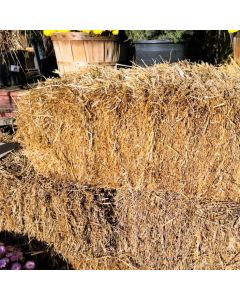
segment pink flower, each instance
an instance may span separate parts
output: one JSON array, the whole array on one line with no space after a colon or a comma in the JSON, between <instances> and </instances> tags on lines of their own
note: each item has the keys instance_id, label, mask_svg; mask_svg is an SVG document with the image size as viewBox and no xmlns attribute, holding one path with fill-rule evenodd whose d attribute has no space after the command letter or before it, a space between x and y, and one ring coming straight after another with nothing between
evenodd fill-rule
<instances>
[{"instance_id":1,"label":"pink flower","mask_svg":"<svg viewBox=\"0 0 240 300\"><path fill-rule=\"evenodd\" d=\"M30 270L31 270L35 269L36 266L34 261L27 261L24 266L25 269Z\"/></svg>"},{"instance_id":2,"label":"pink flower","mask_svg":"<svg viewBox=\"0 0 240 300\"><path fill-rule=\"evenodd\" d=\"M13 262L19 261L23 259L23 255L21 251L16 251L18 252L12 253L11 257L10 255L10 260Z\"/></svg>"}]
</instances>

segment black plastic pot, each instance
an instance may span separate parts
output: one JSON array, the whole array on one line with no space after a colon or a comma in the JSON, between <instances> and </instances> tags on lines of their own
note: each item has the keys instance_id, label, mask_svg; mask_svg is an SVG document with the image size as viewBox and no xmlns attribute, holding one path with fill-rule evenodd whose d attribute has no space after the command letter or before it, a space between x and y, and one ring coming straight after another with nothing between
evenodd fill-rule
<instances>
[{"instance_id":1,"label":"black plastic pot","mask_svg":"<svg viewBox=\"0 0 240 300\"><path fill-rule=\"evenodd\" d=\"M156 63L169 62L171 63L186 59L188 54L188 43L184 41L176 43L168 40L163 41L157 40L142 40L138 41L134 41L133 44L135 47L135 58L134 60L137 65L144 66L150 66Z\"/></svg>"},{"instance_id":2,"label":"black plastic pot","mask_svg":"<svg viewBox=\"0 0 240 300\"><path fill-rule=\"evenodd\" d=\"M11 51L4 53L3 60L3 61L0 68L0 74L1 78L0 83L3 86L14 86L25 85L27 82L26 75L24 71L25 67L25 58L24 54L25 52L21 50L14 51L16 52ZM14 66L18 68L16 70L12 69L11 68L11 67L15 67Z\"/></svg>"},{"instance_id":3,"label":"black plastic pot","mask_svg":"<svg viewBox=\"0 0 240 300\"><path fill-rule=\"evenodd\" d=\"M46 77L52 77L57 75L53 73L53 71L58 69L55 53L53 49L52 43L51 45L51 51L48 52L48 54L44 48L44 46L37 41L33 39L31 41L32 46L33 46L37 61L38 67L40 74Z\"/></svg>"},{"instance_id":4,"label":"black plastic pot","mask_svg":"<svg viewBox=\"0 0 240 300\"><path fill-rule=\"evenodd\" d=\"M120 43L120 56L118 64L127 66L131 66L132 64L133 57L134 53L134 50L132 44L128 42L124 42Z\"/></svg>"}]
</instances>

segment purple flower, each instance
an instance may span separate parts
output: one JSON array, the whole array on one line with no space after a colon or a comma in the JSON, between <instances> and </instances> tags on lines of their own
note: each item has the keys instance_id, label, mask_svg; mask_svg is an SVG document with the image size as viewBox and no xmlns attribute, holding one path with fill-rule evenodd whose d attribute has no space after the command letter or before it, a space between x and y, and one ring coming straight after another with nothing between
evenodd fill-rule
<instances>
[{"instance_id":1,"label":"purple flower","mask_svg":"<svg viewBox=\"0 0 240 300\"><path fill-rule=\"evenodd\" d=\"M4 245L0 245L0 257L6 253L6 249Z\"/></svg>"},{"instance_id":2,"label":"purple flower","mask_svg":"<svg viewBox=\"0 0 240 300\"><path fill-rule=\"evenodd\" d=\"M31 270L35 269L36 266L34 261L27 261L24 266L25 269L30 270Z\"/></svg>"},{"instance_id":3,"label":"purple flower","mask_svg":"<svg viewBox=\"0 0 240 300\"><path fill-rule=\"evenodd\" d=\"M18 251L14 253L10 253L13 255L10 256L10 260L13 262L19 261L23 259L23 255L21 251Z\"/></svg>"},{"instance_id":4,"label":"purple flower","mask_svg":"<svg viewBox=\"0 0 240 300\"><path fill-rule=\"evenodd\" d=\"M12 264L11 269L12 270L21 270L22 268L21 264L17 262L16 262Z\"/></svg>"},{"instance_id":5,"label":"purple flower","mask_svg":"<svg viewBox=\"0 0 240 300\"><path fill-rule=\"evenodd\" d=\"M10 252L6 254L7 259L8 258L10 258L15 254L13 252Z\"/></svg>"},{"instance_id":6,"label":"purple flower","mask_svg":"<svg viewBox=\"0 0 240 300\"><path fill-rule=\"evenodd\" d=\"M9 260L8 258L2 258L4 259L0 259L0 269L2 269L6 268L7 264L8 264Z\"/></svg>"}]
</instances>

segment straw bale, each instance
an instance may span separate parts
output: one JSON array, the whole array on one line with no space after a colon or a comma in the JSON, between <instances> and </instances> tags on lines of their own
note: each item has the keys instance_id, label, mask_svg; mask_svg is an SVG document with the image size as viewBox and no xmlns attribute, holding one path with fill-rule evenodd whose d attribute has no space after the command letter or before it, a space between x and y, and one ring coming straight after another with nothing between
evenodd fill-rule
<instances>
[{"instance_id":1,"label":"straw bale","mask_svg":"<svg viewBox=\"0 0 240 300\"><path fill-rule=\"evenodd\" d=\"M87 187L81 187L76 184L71 184L67 185L43 177L37 174L29 164L26 158L22 154L22 150L11 154L0 162L0 231L7 231L16 233L26 235L30 238L35 238L39 241L44 242L53 247L56 252L60 254L76 269L120 269L120 261L115 258L114 253L116 245L114 237L116 233L117 227L112 210L112 191L92 190ZM121 268L124 269L124 264Z\"/></svg>"},{"instance_id":2,"label":"straw bale","mask_svg":"<svg viewBox=\"0 0 240 300\"><path fill-rule=\"evenodd\" d=\"M196 199L190 200L176 193L159 190L154 191L146 189L140 190L121 189L116 191L99 189L88 186L81 186L76 183L64 183L51 178L46 178L38 174L29 163L22 150L17 150L0 161L0 231L6 231L26 235L30 238L34 238L47 244L64 257L66 261L76 269L239 269L240 265L239 255L240 251L240 204L235 201L215 201L207 199Z\"/></svg>"},{"instance_id":3,"label":"straw bale","mask_svg":"<svg viewBox=\"0 0 240 300\"><path fill-rule=\"evenodd\" d=\"M173 64L161 64L148 68L138 68L119 70L97 67L88 67L75 74L58 79L48 80L30 91L18 102L19 114L17 122L19 128L18 139L23 145L26 155L39 172L45 176L53 176L57 179L68 181L77 181L81 184L90 184L102 187L118 188L123 187L171 190L190 197L194 196L221 199L239 199L240 169L239 129L240 107L240 67L233 64L216 67L206 64L192 64L185 62Z\"/></svg>"},{"instance_id":4,"label":"straw bale","mask_svg":"<svg viewBox=\"0 0 240 300\"><path fill-rule=\"evenodd\" d=\"M122 232L119 236L118 247L119 254L125 253L129 255L125 259L129 261L135 269L162 269L168 270L197 269L201 270L222 269L239 269L240 265L239 255L240 245L240 206L239 202L229 201L209 201L209 199L202 199L188 200L173 192L143 190L145 191L129 191L123 190L117 192L116 201L116 215Z\"/></svg>"},{"instance_id":5,"label":"straw bale","mask_svg":"<svg viewBox=\"0 0 240 300\"><path fill-rule=\"evenodd\" d=\"M5 143L14 141L15 136L12 135L4 132L3 133L0 129L0 143Z\"/></svg>"}]
</instances>

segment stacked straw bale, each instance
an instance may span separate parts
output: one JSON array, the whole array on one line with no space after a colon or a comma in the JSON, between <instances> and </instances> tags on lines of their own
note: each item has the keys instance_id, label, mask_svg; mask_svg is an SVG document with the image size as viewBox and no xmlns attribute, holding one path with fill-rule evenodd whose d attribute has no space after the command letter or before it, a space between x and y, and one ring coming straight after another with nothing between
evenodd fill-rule
<instances>
[{"instance_id":1,"label":"stacked straw bale","mask_svg":"<svg viewBox=\"0 0 240 300\"><path fill-rule=\"evenodd\" d=\"M240 112L240 69L236 64L216 67L205 64L192 64L184 62L175 64L160 64L150 68L135 68L128 70L119 70L97 67L89 67L76 74L69 75L61 79L49 80L28 92L18 104L19 114L17 122L19 127L19 141L24 145L24 152L39 172L44 175L67 181L77 181L81 184L89 184L106 188L133 188L137 190L142 188L172 190L188 197L204 197L214 199L232 199L239 200L240 168L239 128Z\"/></svg>"},{"instance_id":2,"label":"stacked straw bale","mask_svg":"<svg viewBox=\"0 0 240 300\"><path fill-rule=\"evenodd\" d=\"M240 269L239 255L240 251L240 203L232 201L212 201L201 199L189 200L173 192L145 190L138 191L123 189L117 191L97 189L77 184L60 182L50 178L46 178L38 174L29 163L21 150L11 154L7 157L0 161L0 231L7 231L27 235L30 239L35 238L52 246L56 252L62 255L73 268L78 269Z\"/></svg>"},{"instance_id":3,"label":"stacked straw bale","mask_svg":"<svg viewBox=\"0 0 240 300\"><path fill-rule=\"evenodd\" d=\"M122 231L119 236L118 247L119 254L129 253L129 262L137 269L162 269L169 270L196 269L200 270L223 269L239 269L240 265L239 255L240 245L240 206L239 202L229 201L209 201L209 199L196 199L188 200L173 192L144 190L142 191L129 191L123 190L117 192L116 201L116 215Z\"/></svg>"},{"instance_id":4,"label":"stacked straw bale","mask_svg":"<svg viewBox=\"0 0 240 300\"><path fill-rule=\"evenodd\" d=\"M114 236L117 229L114 213L111 214L111 191L104 191L99 190L95 191L72 184L68 185L45 178L35 172L21 152L17 152L10 155L1 162L0 169L0 231L7 231L25 235L35 238L40 241L44 242L53 247L56 252L60 254L76 269L119 269L120 260L117 260L114 256L116 246ZM124 269L124 265L120 268Z\"/></svg>"},{"instance_id":5,"label":"stacked straw bale","mask_svg":"<svg viewBox=\"0 0 240 300\"><path fill-rule=\"evenodd\" d=\"M27 235L49 244L76 269L240 269L240 206L239 202L240 166L239 132L240 110L240 68L236 65L215 67L204 64L198 65L185 63L163 64L144 69L118 70L96 67L90 67L63 78L50 80L29 91L19 102L18 139L24 147L21 151L17 151L0 161L0 231L10 231Z\"/></svg>"}]
</instances>

